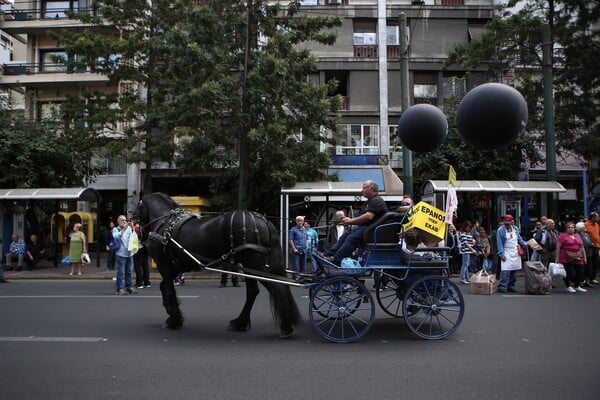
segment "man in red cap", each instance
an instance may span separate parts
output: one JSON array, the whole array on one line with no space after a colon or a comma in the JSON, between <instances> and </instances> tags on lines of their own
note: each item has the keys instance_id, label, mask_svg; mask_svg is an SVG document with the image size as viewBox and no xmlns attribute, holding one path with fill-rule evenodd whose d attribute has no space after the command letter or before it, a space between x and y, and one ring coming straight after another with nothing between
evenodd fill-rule
<instances>
[{"instance_id":1,"label":"man in red cap","mask_svg":"<svg viewBox=\"0 0 600 400\"><path fill-rule=\"evenodd\" d=\"M522 269L521 258L518 249L518 244L526 248L526 243L520 235L518 227L514 226L514 217L508 214L503 217L503 225L498 229L496 234L497 248L498 255L501 261L501 267L500 280L498 288L498 292L502 293L511 292L515 292L514 286L516 282L516 271Z\"/></svg>"}]
</instances>

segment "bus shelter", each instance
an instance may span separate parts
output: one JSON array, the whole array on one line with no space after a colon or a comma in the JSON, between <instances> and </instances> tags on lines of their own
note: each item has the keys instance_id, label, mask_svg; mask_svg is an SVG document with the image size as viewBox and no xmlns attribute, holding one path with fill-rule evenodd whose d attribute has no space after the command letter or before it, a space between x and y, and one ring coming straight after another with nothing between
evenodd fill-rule
<instances>
[{"instance_id":1,"label":"bus shelter","mask_svg":"<svg viewBox=\"0 0 600 400\"><path fill-rule=\"evenodd\" d=\"M86 201L100 203L102 199L100 193L96 190L92 188L76 187L78 188L26 188L0 189L0 202L11 202L15 203L25 201L54 201L54 212L53 221L64 220L64 216L60 212L60 202L65 201ZM54 266L57 267L59 262L58 257L60 246L59 240L54 240L55 252ZM55 222L52 226L51 238L59 238L59 224ZM92 230L90 238L99 237L97 224L92 223L88 225ZM100 251L99 246L96 246L96 259L97 267L100 267ZM87 213L78 213L82 215Z\"/></svg>"}]
</instances>

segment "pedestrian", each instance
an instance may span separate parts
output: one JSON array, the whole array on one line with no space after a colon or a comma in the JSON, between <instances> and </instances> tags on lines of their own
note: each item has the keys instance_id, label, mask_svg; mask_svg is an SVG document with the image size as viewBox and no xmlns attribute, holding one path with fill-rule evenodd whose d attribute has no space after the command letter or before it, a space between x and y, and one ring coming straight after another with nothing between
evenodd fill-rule
<instances>
[{"instance_id":1,"label":"pedestrian","mask_svg":"<svg viewBox=\"0 0 600 400\"><path fill-rule=\"evenodd\" d=\"M86 236L82 230L82 223L75 223L71 232L69 236L69 259L71 267L69 275L74 275L76 268L77 270L76 275L82 275L81 269L82 265L82 257L83 253L87 253L87 243Z\"/></svg>"},{"instance_id":2,"label":"pedestrian","mask_svg":"<svg viewBox=\"0 0 600 400\"><path fill-rule=\"evenodd\" d=\"M292 279L297 280L297 275L304 272L306 264L307 240L307 234L304 225L304 216L297 216L295 220L297 224L289 230L288 238L292 259Z\"/></svg>"},{"instance_id":3,"label":"pedestrian","mask_svg":"<svg viewBox=\"0 0 600 400\"><path fill-rule=\"evenodd\" d=\"M584 271L583 280L581 286L584 287L592 287L592 285L589 281L588 277L590 276L592 257L593 248L591 239L586 229L584 222L577 222L575 225L576 232L582 241L586 254L586 262L583 267Z\"/></svg>"},{"instance_id":4,"label":"pedestrian","mask_svg":"<svg viewBox=\"0 0 600 400\"><path fill-rule=\"evenodd\" d=\"M28 266L28 270L32 270L36 268L38 263L46 257L46 251L45 246L41 244L38 240L37 235L31 234L29 243L27 243L26 248L25 260Z\"/></svg>"},{"instance_id":5,"label":"pedestrian","mask_svg":"<svg viewBox=\"0 0 600 400\"><path fill-rule=\"evenodd\" d=\"M591 212L588 219L585 223L586 230L590 237L592 242L592 254L590 266L590 270L589 275L585 278L587 279L587 283L591 284L596 285L600 284L600 281L597 280L597 271L599 267L600 261L600 218L598 212Z\"/></svg>"},{"instance_id":6,"label":"pedestrian","mask_svg":"<svg viewBox=\"0 0 600 400\"><path fill-rule=\"evenodd\" d=\"M120 240L120 246L116 253L116 262L117 268L115 286L116 284L116 295L120 295L133 294L138 293L136 289L132 287L133 259L132 253L128 249L129 240L133 232L132 225L123 214L117 218L117 225L113 230L113 238L119 240Z\"/></svg>"},{"instance_id":7,"label":"pedestrian","mask_svg":"<svg viewBox=\"0 0 600 400\"><path fill-rule=\"evenodd\" d=\"M143 244L143 240L139 240L139 245L138 250L133 256L134 267L136 278L136 286L138 289L151 287L149 266L148 259L148 254L146 249ZM132 227L138 238L142 238L142 228L140 224L138 218L131 221L133 225Z\"/></svg>"},{"instance_id":8,"label":"pedestrian","mask_svg":"<svg viewBox=\"0 0 600 400\"><path fill-rule=\"evenodd\" d=\"M379 194L378 186L376 182L369 180L363 182L362 187L362 196L368 199L363 205L358 216L353 218L345 217L343 220L344 225L354 225L354 229L348 234L346 234L344 240L340 239L336 245L341 244L336 252L333 256L333 263L339 266L341 265L341 260L351 256L355 250L363 242L363 233L369 226L375 222L388 211L387 207L384 200Z\"/></svg>"},{"instance_id":9,"label":"pedestrian","mask_svg":"<svg viewBox=\"0 0 600 400\"><path fill-rule=\"evenodd\" d=\"M459 279L461 284L470 284L469 279L469 266L471 261L471 257L476 257L477 253L474 247L475 243L473 238L471 234L473 226L470 221L465 221L461 226L459 233L460 252L462 260Z\"/></svg>"},{"instance_id":10,"label":"pedestrian","mask_svg":"<svg viewBox=\"0 0 600 400\"><path fill-rule=\"evenodd\" d=\"M115 223L111 220L109 223L108 228L106 232L105 239L105 249L107 253L107 271L112 271L115 269L116 259L116 249L110 244L114 243L113 241L113 236L112 232L115 227Z\"/></svg>"},{"instance_id":11,"label":"pedestrian","mask_svg":"<svg viewBox=\"0 0 600 400\"><path fill-rule=\"evenodd\" d=\"M19 234L13 233L11 237L12 240L9 246L9 252L5 255L6 261L6 271L13 270L12 261L13 263L13 258L17 258L17 271L21 271L23 266L24 259L26 251L26 247L24 241L20 239Z\"/></svg>"},{"instance_id":12,"label":"pedestrian","mask_svg":"<svg viewBox=\"0 0 600 400\"><path fill-rule=\"evenodd\" d=\"M403 214L405 214L410 208L414 206L414 202L411 196L407 194L405 194L399 206L397 207L396 212Z\"/></svg>"},{"instance_id":13,"label":"pedestrian","mask_svg":"<svg viewBox=\"0 0 600 400\"><path fill-rule=\"evenodd\" d=\"M568 293L587 292L587 290L579 286L583 279L584 266L587 261L583 242L576 231L574 222L568 221L565 225L565 231L558 236L557 243L555 262L563 264L567 273L567 277L563 279Z\"/></svg>"},{"instance_id":14,"label":"pedestrian","mask_svg":"<svg viewBox=\"0 0 600 400\"><path fill-rule=\"evenodd\" d=\"M497 230L496 235L497 251L500 258L500 280L498 288L498 292L503 293L516 291L514 287L516 282L516 271L522 269L522 260L518 248L519 245L523 246L523 250L527 245L520 235L518 227L514 225L514 217L510 214L506 214L503 219L503 225Z\"/></svg>"},{"instance_id":15,"label":"pedestrian","mask_svg":"<svg viewBox=\"0 0 600 400\"><path fill-rule=\"evenodd\" d=\"M311 227L309 221L305 220L304 223L304 227L306 231L307 237L307 245L306 260L306 264L310 264L311 268L310 269L312 273L315 273L317 269L317 264L313 261L312 254L316 252L317 250L319 237L317 231Z\"/></svg>"},{"instance_id":16,"label":"pedestrian","mask_svg":"<svg viewBox=\"0 0 600 400\"><path fill-rule=\"evenodd\" d=\"M491 244L490 239L484 227L479 227L479 235L480 239L479 244L481 250L482 256L482 260L481 267L487 271L490 271L492 267L491 253Z\"/></svg>"},{"instance_id":17,"label":"pedestrian","mask_svg":"<svg viewBox=\"0 0 600 400\"><path fill-rule=\"evenodd\" d=\"M335 214L335 221L327 227L327 231L324 248L324 255L334 255L332 254L328 254L329 249L331 249L344 234L349 231L349 228L343 224L343 220L345 216L344 210L337 210Z\"/></svg>"},{"instance_id":18,"label":"pedestrian","mask_svg":"<svg viewBox=\"0 0 600 400\"><path fill-rule=\"evenodd\" d=\"M225 273L221 273L221 278L219 287L222 288L226 287L228 274L229 275L231 275L231 282L233 287L239 287L239 279L237 275L229 274Z\"/></svg>"},{"instance_id":19,"label":"pedestrian","mask_svg":"<svg viewBox=\"0 0 600 400\"><path fill-rule=\"evenodd\" d=\"M539 260L543 263L546 268L548 268L549 263L553 261L556 257L556 238L558 237L558 233L555 228L555 223L553 219L547 218L545 221L545 226L536 234L535 239L536 241L542 248L539 253L540 255Z\"/></svg>"}]
</instances>

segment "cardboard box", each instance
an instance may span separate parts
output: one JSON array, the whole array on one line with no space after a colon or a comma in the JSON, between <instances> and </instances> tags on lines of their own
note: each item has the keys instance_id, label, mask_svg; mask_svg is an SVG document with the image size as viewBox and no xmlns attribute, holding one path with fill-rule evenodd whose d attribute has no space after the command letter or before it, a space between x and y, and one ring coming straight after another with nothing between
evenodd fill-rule
<instances>
[{"instance_id":1,"label":"cardboard box","mask_svg":"<svg viewBox=\"0 0 600 400\"><path fill-rule=\"evenodd\" d=\"M493 294L497 292L497 287L498 287L496 282L475 282L471 281L470 285L470 293L473 294L480 294L489 295Z\"/></svg>"},{"instance_id":2,"label":"cardboard box","mask_svg":"<svg viewBox=\"0 0 600 400\"><path fill-rule=\"evenodd\" d=\"M495 275L491 275L486 272L481 271L478 273L473 275L470 280L470 294L482 294L489 295L493 294L497 292L497 284Z\"/></svg>"}]
</instances>

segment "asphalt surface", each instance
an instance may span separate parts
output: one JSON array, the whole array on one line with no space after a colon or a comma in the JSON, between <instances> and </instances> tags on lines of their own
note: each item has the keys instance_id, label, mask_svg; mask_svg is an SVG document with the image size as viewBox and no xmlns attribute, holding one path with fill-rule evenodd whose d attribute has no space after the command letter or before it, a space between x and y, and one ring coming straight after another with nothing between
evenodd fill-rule
<instances>
[{"instance_id":1,"label":"asphalt surface","mask_svg":"<svg viewBox=\"0 0 600 400\"><path fill-rule=\"evenodd\" d=\"M522 278L517 284L517 294L473 295L464 290L466 307L464 321L454 334L443 340L429 341L416 338L401 320L390 318L377 307L374 325L359 341L347 344L328 343L310 325L307 290L291 288L304 320L290 339L282 340L272 321L265 289L258 297L252 315L252 330L243 333L225 331L228 320L239 314L245 294L244 288L218 288L218 281L194 279L177 288L186 320L184 329L174 331L162 328L165 315L157 285L140 291L137 295L115 296L111 281L67 277L69 279L11 279L11 284L0 284L0 399L166 399L462 399L598 399L600 358L598 311L600 304L600 286L585 293L567 294L562 287L545 296L524 295Z\"/></svg>"}]
</instances>

